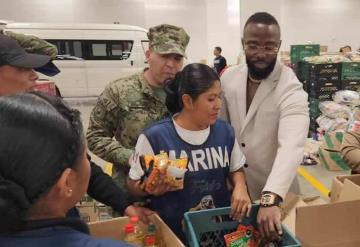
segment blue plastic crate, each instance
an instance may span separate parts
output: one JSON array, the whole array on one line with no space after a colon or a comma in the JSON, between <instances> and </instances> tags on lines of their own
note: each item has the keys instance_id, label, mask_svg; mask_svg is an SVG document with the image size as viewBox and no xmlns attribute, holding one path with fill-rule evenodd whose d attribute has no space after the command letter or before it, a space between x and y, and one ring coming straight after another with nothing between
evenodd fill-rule
<instances>
[{"instance_id":1,"label":"blue plastic crate","mask_svg":"<svg viewBox=\"0 0 360 247\"><path fill-rule=\"evenodd\" d=\"M194 247L199 247L200 240L205 246L210 247L210 246L217 247L225 246L224 235L236 230L238 223L237 221L232 221L229 217L230 207L223 208L219 208L185 213L184 217L187 241L187 246ZM285 247L301 247L300 243L289 231L285 226L282 226L284 234L280 246ZM259 205L253 205L250 217L244 218L241 224L246 225L252 225L257 228L256 217L259 209ZM219 217L223 218L220 222Z\"/></svg>"}]
</instances>

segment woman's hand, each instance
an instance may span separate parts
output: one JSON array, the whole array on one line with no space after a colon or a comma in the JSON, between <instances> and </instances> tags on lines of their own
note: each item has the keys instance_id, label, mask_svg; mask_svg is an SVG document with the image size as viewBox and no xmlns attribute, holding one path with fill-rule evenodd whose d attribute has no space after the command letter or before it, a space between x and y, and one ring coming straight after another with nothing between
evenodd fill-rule
<instances>
[{"instance_id":1,"label":"woman's hand","mask_svg":"<svg viewBox=\"0 0 360 247\"><path fill-rule=\"evenodd\" d=\"M146 192L150 194L151 195L156 196L160 196L170 191L172 191L172 187L166 184L165 181L166 174L160 174L160 175L157 181L155 186L154 187L150 189L146 189Z\"/></svg>"},{"instance_id":2,"label":"woman's hand","mask_svg":"<svg viewBox=\"0 0 360 247\"><path fill-rule=\"evenodd\" d=\"M245 216L249 217L250 215L252 204L251 200L247 191L246 187L240 185L236 185L234 189L232 195L231 202L231 206L230 217L235 220L241 221Z\"/></svg>"},{"instance_id":3,"label":"woman's hand","mask_svg":"<svg viewBox=\"0 0 360 247\"><path fill-rule=\"evenodd\" d=\"M149 222L149 216L155 213L155 212L149 209L144 207L140 207L132 205L131 205L127 207L124 212L124 215L131 217L134 216L138 216L141 221L146 224L150 223Z\"/></svg>"}]
</instances>

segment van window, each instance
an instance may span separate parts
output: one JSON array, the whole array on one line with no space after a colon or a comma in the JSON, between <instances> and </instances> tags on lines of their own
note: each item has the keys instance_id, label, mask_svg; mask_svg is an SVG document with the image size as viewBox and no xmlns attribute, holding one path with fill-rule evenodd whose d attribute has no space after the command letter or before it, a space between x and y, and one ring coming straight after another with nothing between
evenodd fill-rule
<instances>
[{"instance_id":1,"label":"van window","mask_svg":"<svg viewBox=\"0 0 360 247\"><path fill-rule=\"evenodd\" d=\"M133 41L129 40L46 40L55 45L57 48L60 56L69 56L78 57L87 60L125 60L130 57L133 46Z\"/></svg>"}]
</instances>

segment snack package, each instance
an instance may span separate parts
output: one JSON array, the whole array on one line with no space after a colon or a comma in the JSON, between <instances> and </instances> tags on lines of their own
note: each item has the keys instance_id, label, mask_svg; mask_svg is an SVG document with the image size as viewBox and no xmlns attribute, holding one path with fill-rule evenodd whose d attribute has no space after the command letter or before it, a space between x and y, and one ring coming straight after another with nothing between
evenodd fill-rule
<instances>
[{"instance_id":1,"label":"snack package","mask_svg":"<svg viewBox=\"0 0 360 247\"><path fill-rule=\"evenodd\" d=\"M173 160L169 160L168 166L167 169L167 173L165 179L166 184L167 184L172 187L176 190L183 189L183 181L186 170L187 171L186 166L187 168L188 159L186 158L180 158L182 159Z\"/></svg>"},{"instance_id":2,"label":"snack package","mask_svg":"<svg viewBox=\"0 0 360 247\"><path fill-rule=\"evenodd\" d=\"M260 234L253 226L249 226L239 225L236 231L228 234L224 235L226 246L227 247L255 247L259 246L260 240Z\"/></svg>"},{"instance_id":3,"label":"snack package","mask_svg":"<svg viewBox=\"0 0 360 247\"><path fill-rule=\"evenodd\" d=\"M187 158L183 158L174 160L169 159L167 153L163 152L157 155L144 155L140 158L140 162L144 171L144 177L142 180L144 181L145 191L151 193L161 181L160 180L163 176L166 185L170 186L172 191L179 190L183 189L184 176L186 171L188 160Z\"/></svg>"}]
</instances>

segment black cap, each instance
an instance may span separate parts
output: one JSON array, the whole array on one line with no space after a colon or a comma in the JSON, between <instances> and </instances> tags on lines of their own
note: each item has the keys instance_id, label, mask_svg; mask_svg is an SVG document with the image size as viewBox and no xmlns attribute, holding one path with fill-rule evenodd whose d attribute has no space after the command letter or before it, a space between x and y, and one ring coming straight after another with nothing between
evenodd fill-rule
<instances>
[{"instance_id":1,"label":"black cap","mask_svg":"<svg viewBox=\"0 0 360 247\"><path fill-rule=\"evenodd\" d=\"M32 54L27 53L15 40L5 35L0 35L0 66L7 65L23 68L37 68L41 67L45 65L50 61L51 57L46 55Z\"/></svg>"},{"instance_id":2,"label":"black cap","mask_svg":"<svg viewBox=\"0 0 360 247\"><path fill-rule=\"evenodd\" d=\"M60 69L51 61L50 60L47 64L41 67L37 68L35 68L35 72L36 71L50 77L57 75L59 72L60 74Z\"/></svg>"}]
</instances>

